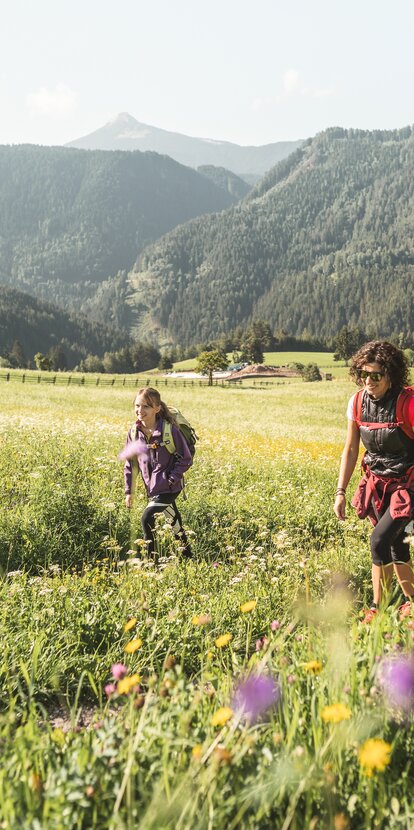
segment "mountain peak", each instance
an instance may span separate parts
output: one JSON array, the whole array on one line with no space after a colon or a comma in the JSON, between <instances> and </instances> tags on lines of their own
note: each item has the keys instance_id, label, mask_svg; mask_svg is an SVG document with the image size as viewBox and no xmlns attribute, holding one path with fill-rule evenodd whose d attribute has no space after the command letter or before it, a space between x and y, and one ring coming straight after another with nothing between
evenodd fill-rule
<instances>
[{"instance_id":1,"label":"mountain peak","mask_svg":"<svg viewBox=\"0 0 414 830\"><path fill-rule=\"evenodd\" d=\"M128 151L150 151L169 156L182 164L195 168L200 166L211 165L225 168L240 176L248 175L250 181L259 177L294 150L301 145L302 141L282 142L255 147L247 147L215 139L201 139L170 131L146 124L137 120L127 112L121 112L105 125L86 136L70 142L66 146L77 147L83 149L123 150Z\"/></svg>"},{"instance_id":2,"label":"mountain peak","mask_svg":"<svg viewBox=\"0 0 414 830\"><path fill-rule=\"evenodd\" d=\"M139 123L133 116L126 112L120 112L115 118L111 119L108 123L112 124L117 123L126 124L124 123L131 124L135 124Z\"/></svg>"}]
</instances>

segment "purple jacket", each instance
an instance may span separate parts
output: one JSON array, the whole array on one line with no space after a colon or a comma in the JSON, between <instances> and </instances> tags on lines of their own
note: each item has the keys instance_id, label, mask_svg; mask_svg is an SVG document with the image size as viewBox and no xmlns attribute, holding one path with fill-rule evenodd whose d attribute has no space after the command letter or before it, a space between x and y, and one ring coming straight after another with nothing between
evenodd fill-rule
<instances>
[{"instance_id":1,"label":"purple jacket","mask_svg":"<svg viewBox=\"0 0 414 830\"><path fill-rule=\"evenodd\" d=\"M192 456L185 440L178 427L172 424L172 435L176 450L172 455L165 446L161 446L162 442L162 435L163 419L159 416L156 421L156 425L149 443L140 428L140 422L136 421L138 446L137 459L139 468L148 496L154 496L164 492L178 493L183 489L183 476L192 464ZM124 469L125 493L130 495L132 486L132 472L134 459L125 461ZM128 431L127 444L135 439L135 426Z\"/></svg>"}]
</instances>

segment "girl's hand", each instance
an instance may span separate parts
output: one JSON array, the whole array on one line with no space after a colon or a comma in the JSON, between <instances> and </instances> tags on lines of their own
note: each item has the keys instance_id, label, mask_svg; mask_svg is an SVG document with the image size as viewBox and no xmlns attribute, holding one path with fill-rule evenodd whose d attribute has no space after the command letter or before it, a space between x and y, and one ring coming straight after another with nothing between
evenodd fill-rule
<instances>
[{"instance_id":1,"label":"girl's hand","mask_svg":"<svg viewBox=\"0 0 414 830\"><path fill-rule=\"evenodd\" d=\"M130 509L132 506L133 500L133 498L132 494L127 494L125 498L125 500L126 508Z\"/></svg>"},{"instance_id":2,"label":"girl's hand","mask_svg":"<svg viewBox=\"0 0 414 830\"><path fill-rule=\"evenodd\" d=\"M334 506L334 512L337 518L342 521L346 519L346 499L344 494L338 494L335 499Z\"/></svg>"}]
</instances>

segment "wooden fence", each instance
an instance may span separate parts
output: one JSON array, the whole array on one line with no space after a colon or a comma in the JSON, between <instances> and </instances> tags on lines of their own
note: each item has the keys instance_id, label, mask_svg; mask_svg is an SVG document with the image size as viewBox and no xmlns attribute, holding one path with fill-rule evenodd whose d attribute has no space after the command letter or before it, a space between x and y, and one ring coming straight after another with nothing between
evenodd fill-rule
<instances>
[{"instance_id":1,"label":"wooden fence","mask_svg":"<svg viewBox=\"0 0 414 830\"><path fill-rule=\"evenodd\" d=\"M42 373L28 372L18 373L5 371L0 373L0 381L10 382L12 381L24 383L46 383L54 385L109 387L132 387L136 388L146 386L158 387L179 386L187 387L208 386L208 378L183 378L135 377L131 378L118 376L112 377L83 375L78 374L68 375L64 373L53 373L46 372ZM283 385L287 380L263 378L245 378L246 384L261 387L279 385ZM213 378L213 386L219 386L229 388L241 387L242 379L229 380L224 378Z\"/></svg>"}]
</instances>

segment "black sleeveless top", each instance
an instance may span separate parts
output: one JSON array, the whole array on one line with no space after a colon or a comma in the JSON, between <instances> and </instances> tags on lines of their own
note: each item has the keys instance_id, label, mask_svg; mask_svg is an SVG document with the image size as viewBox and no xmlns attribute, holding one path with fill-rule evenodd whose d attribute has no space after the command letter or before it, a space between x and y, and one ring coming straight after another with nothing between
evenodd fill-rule
<instances>
[{"instance_id":1,"label":"black sleeveless top","mask_svg":"<svg viewBox=\"0 0 414 830\"><path fill-rule=\"evenodd\" d=\"M365 389L362 399L360 433L361 440L366 450L363 461L372 473L379 476L397 478L404 476L408 469L414 465L414 431L413 440L409 438L401 428L395 425L396 417L396 405L399 392L391 389L379 400L372 399ZM384 422L384 427L368 428L370 423L380 424Z\"/></svg>"}]
</instances>

